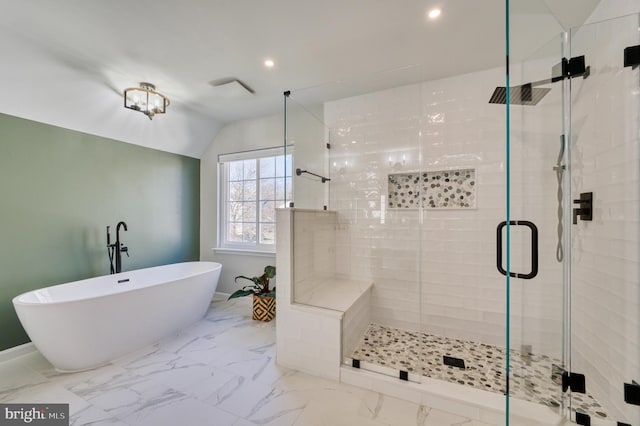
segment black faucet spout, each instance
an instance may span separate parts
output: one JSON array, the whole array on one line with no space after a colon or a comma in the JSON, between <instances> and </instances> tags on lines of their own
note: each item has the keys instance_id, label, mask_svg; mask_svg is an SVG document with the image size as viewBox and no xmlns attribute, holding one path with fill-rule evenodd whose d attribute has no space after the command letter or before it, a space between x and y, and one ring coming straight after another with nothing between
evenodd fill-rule
<instances>
[{"instance_id":1,"label":"black faucet spout","mask_svg":"<svg viewBox=\"0 0 640 426\"><path fill-rule=\"evenodd\" d=\"M120 228L121 226L124 227L124 231L127 231L127 224L123 221L121 221L117 224L116 231L118 233L120 232Z\"/></svg>"},{"instance_id":2,"label":"black faucet spout","mask_svg":"<svg viewBox=\"0 0 640 426\"><path fill-rule=\"evenodd\" d=\"M115 257L116 264L115 271L116 273L120 273L122 269L122 255L121 257L122 252L126 252L128 257L128 248L123 245L120 240L120 231L122 226L126 232L128 230L127 225L123 220L117 224L116 229Z\"/></svg>"}]
</instances>

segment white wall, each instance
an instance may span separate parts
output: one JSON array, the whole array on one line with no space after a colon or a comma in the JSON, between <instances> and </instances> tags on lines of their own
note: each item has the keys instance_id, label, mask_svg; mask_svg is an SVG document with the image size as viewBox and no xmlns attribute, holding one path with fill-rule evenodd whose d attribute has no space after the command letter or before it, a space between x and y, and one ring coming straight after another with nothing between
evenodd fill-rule
<instances>
[{"instance_id":1,"label":"white wall","mask_svg":"<svg viewBox=\"0 0 640 426\"><path fill-rule=\"evenodd\" d=\"M627 15L640 13L640 5L637 0L602 0L596 7L591 15L587 18L586 23L588 24L602 21Z\"/></svg>"},{"instance_id":2,"label":"white wall","mask_svg":"<svg viewBox=\"0 0 640 426\"><path fill-rule=\"evenodd\" d=\"M234 277L241 274L252 276L261 274L265 266L275 264L275 255L258 255L219 253L214 252L213 248L217 247L217 219L218 175L217 167L218 155L237 152L282 146L284 142L284 113L270 116L230 123L223 127L201 157L201 176L200 237L200 259L220 262L223 266L218 291L230 293L239 288L234 282ZM323 130L316 118L309 118L311 113L318 117L322 117L322 108L316 107L306 111L297 109L289 112L288 118L296 130L293 134L308 135L322 134ZM294 164L312 164L318 156L317 147L322 151L323 144L313 145L310 139L301 138L294 144ZM310 189L302 181L299 187L294 187L294 192L300 192L303 198L310 200L323 200L323 195L314 194L313 191L323 191L322 185L312 181ZM316 140L322 141L323 137L319 136ZM294 177L294 186L298 184Z\"/></svg>"},{"instance_id":3,"label":"white wall","mask_svg":"<svg viewBox=\"0 0 640 426\"><path fill-rule=\"evenodd\" d=\"M282 146L284 141L283 126L283 113L271 116L232 123L225 126L220 130L216 137L201 157L201 174L200 253L200 260L220 262L223 266L218 288L219 292L231 293L239 288L234 282L234 277L241 274L251 276L260 275L266 265L275 265L275 254L266 257L261 255L246 255L215 253L212 248L217 247L217 219L218 175L217 167L219 154L223 154L265 148Z\"/></svg>"}]
</instances>

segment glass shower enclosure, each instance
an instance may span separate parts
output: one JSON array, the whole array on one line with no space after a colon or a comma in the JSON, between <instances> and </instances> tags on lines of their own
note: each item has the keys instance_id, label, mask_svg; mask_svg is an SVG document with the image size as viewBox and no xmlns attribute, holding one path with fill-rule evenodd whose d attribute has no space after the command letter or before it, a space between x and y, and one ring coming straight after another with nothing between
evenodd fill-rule
<instances>
[{"instance_id":1,"label":"glass shower enclosure","mask_svg":"<svg viewBox=\"0 0 640 426\"><path fill-rule=\"evenodd\" d=\"M535 2L511 1L508 22L510 26L510 59L507 142L509 177L507 215L512 224L508 247L511 277L505 279L510 310L507 325L510 333L509 388L507 406L513 414L518 412L508 401L525 395L546 394L539 402L551 406L560 405L571 420L579 424L639 424L640 410L635 399L640 372L640 279L639 274L640 174L638 145L640 141L640 76L635 52L640 52L640 16L632 15L578 26L553 34L553 21L547 23L551 35L546 42L532 49L518 39L533 23L527 19ZM519 219L538 224L537 254L528 252L530 234L522 229ZM534 260L539 263L537 276L531 279L514 276L514 272L526 271ZM536 379L540 371L527 370L527 364L543 365L543 375L552 379L545 384ZM539 17L552 17L541 2Z\"/></svg>"},{"instance_id":2,"label":"glass shower enclosure","mask_svg":"<svg viewBox=\"0 0 640 426\"><path fill-rule=\"evenodd\" d=\"M330 279L372 283L367 308L358 308L358 329L343 329L343 365L435 388L454 386L471 401L499 401L505 424L553 424L640 425L640 203L640 17L636 14L598 22L597 14L574 28L557 18L544 1L509 0L505 12L509 73L502 67L434 80L425 80L428 63L385 72L386 87L381 72L328 84L349 91L349 95L320 101L314 88L285 92L285 146L294 152L292 207L336 212L317 235L331 234L332 257Z\"/></svg>"}]
</instances>

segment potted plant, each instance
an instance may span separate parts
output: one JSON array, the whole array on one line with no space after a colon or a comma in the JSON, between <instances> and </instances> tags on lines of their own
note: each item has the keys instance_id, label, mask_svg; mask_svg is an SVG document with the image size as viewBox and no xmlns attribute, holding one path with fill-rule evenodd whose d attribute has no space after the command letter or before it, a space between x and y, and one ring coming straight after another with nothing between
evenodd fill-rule
<instances>
[{"instance_id":1,"label":"potted plant","mask_svg":"<svg viewBox=\"0 0 640 426\"><path fill-rule=\"evenodd\" d=\"M269 288L269 280L275 277L276 273L276 267L270 265L265 267L264 272L260 277L249 277L241 275L235 277L235 283L239 279L244 279L253 283L246 286L230 295L228 300L235 298L253 295L253 320L270 321L275 317L276 302L275 304L276 291L276 287Z\"/></svg>"}]
</instances>

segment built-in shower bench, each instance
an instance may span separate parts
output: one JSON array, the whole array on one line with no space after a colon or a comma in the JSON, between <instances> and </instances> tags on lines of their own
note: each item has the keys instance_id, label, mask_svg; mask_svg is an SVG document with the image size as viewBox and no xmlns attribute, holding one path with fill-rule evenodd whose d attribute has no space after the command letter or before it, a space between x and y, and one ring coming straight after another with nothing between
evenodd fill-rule
<instances>
[{"instance_id":1,"label":"built-in shower bench","mask_svg":"<svg viewBox=\"0 0 640 426\"><path fill-rule=\"evenodd\" d=\"M277 328L277 360L280 365L335 380L340 380L340 366L343 359L352 353L370 322L370 306L372 283L334 278L326 280L301 298L297 298L284 306L278 301Z\"/></svg>"},{"instance_id":2,"label":"built-in shower bench","mask_svg":"<svg viewBox=\"0 0 640 426\"><path fill-rule=\"evenodd\" d=\"M278 209L277 214L277 248L276 265L278 270L277 285L278 291L276 324L277 364L311 374L340 381L340 366L345 353L351 354L370 322L370 303L372 282L345 279L335 274L335 241L336 213L331 211L292 209Z\"/></svg>"},{"instance_id":3,"label":"built-in shower bench","mask_svg":"<svg viewBox=\"0 0 640 426\"><path fill-rule=\"evenodd\" d=\"M341 278L327 278L319 283L303 294L294 294L294 303L329 309L342 312L346 312L357 302L359 298L369 290L374 285L370 282L352 280Z\"/></svg>"}]
</instances>

